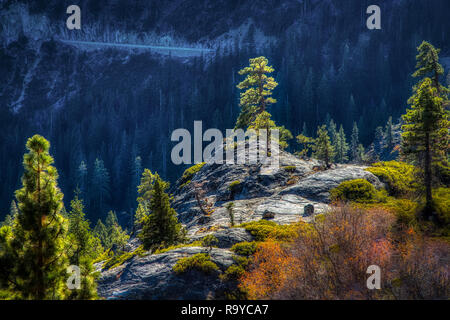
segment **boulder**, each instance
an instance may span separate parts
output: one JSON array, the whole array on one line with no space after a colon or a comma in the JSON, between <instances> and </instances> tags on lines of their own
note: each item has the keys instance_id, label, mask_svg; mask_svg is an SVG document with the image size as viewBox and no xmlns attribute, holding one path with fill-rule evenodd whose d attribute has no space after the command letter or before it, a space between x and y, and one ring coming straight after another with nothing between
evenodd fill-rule
<instances>
[{"instance_id":1,"label":"boulder","mask_svg":"<svg viewBox=\"0 0 450 320\"><path fill-rule=\"evenodd\" d=\"M313 215L314 213L314 206L311 204L309 204L304 207L304 216L309 217Z\"/></svg>"}]
</instances>

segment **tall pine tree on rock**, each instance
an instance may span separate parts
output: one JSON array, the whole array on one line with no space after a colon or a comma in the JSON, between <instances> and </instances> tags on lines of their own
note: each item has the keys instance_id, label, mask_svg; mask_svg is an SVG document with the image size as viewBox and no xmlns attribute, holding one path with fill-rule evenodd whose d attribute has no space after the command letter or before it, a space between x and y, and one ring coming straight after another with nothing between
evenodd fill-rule
<instances>
[{"instance_id":1,"label":"tall pine tree on rock","mask_svg":"<svg viewBox=\"0 0 450 320\"><path fill-rule=\"evenodd\" d=\"M12 237L9 243L16 260L14 266L11 271L12 277L10 289L23 299L57 299L66 298L68 291L66 285L68 261L65 251L65 237L67 233L67 222L60 213L63 206L63 195L57 185L58 172L52 165L54 160L49 153L50 144L43 136L35 135L27 141L26 145L28 152L24 157L23 163L25 171L22 178L23 187L16 192L19 213L15 224L12 230Z\"/></svg>"},{"instance_id":2,"label":"tall pine tree on rock","mask_svg":"<svg viewBox=\"0 0 450 320\"><path fill-rule=\"evenodd\" d=\"M267 107L277 102L272 96L272 92L279 84L271 77L267 76L274 71L274 68L268 65L268 60L264 57L257 57L259 58L249 59L250 65L239 71L239 75L246 75L245 81L240 82L237 88L245 91L240 94L240 102L241 112L238 118L235 128L246 130L256 118L260 114L267 110Z\"/></svg>"}]
</instances>

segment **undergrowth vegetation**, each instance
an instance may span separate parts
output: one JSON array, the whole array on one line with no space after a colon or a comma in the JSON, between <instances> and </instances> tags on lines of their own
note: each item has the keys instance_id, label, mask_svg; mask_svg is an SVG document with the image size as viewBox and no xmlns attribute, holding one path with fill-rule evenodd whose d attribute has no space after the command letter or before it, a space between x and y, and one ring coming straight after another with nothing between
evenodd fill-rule
<instances>
[{"instance_id":1,"label":"undergrowth vegetation","mask_svg":"<svg viewBox=\"0 0 450 320\"><path fill-rule=\"evenodd\" d=\"M183 258L177 261L177 262L173 267L173 271L178 274L182 274L192 270L197 270L205 274L211 274L219 270L218 266L212 261L209 254L203 253L199 253L189 257Z\"/></svg>"}]
</instances>

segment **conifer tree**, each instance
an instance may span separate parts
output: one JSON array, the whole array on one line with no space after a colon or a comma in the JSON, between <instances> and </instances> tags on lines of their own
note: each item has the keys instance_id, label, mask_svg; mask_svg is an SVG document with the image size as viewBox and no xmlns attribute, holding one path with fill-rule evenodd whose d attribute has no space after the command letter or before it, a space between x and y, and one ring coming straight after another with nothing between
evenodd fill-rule
<instances>
[{"instance_id":1,"label":"conifer tree","mask_svg":"<svg viewBox=\"0 0 450 320\"><path fill-rule=\"evenodd\" d=\"M269 141L271 134L270 130L278 130L279 134L279 139L278 143L280 148L284 149L288 147L288 143L287 141L293 138L292 133L287 129L283 126L276 126L275 122L271 119L271 115L266 110L256 117L256 119L250 124L249 129L254 129L258 134L260 129L263 129L267 130L267 137L268 137L267 141Z\"/></svg>"},{"instance_id":2,"label":"conifer tree","mask_svg":"<svg viewBox=\"0 0 450 320\"><path fill-rule=\"evenodd\" d=\"M129 236L125 229L124 231L118 222L116 213L113 211L109 211L105 221L105 225L107 234L106 243L107 248L112 248L114 252L117 248L122 250L129 238Z\"/></svg>"},{"instance_id":3,"label":"conifer tree","mask_svg":"<svg viewBox=\"0 0 450 320\"><path fill-rule=\"evenodd\" d=\"M267 76L274 71L273 67L269 66L267 58L263 57L259 57L249 60L250 66L239 71L239 75L246 75L245 80L240 83L236 88L246 91L241 93L240 102L241 111L236 124L236 129L242 129L246 130L259 114L267 110L267 107L277 102L272 96L272 90L278 86L273 77Z\"/></svg>"},{"instance_id":4,"label":"conifer tree","mask_svg":"<svg viewBox=\"0 0 450 320\"><path fill-rule=\"evenodd\" d=\"M94 236L98 238L105 249L109 249L111 248L107 246L110 245L110 242L108 238L108 231L106 227L103 222L99 219L98 220L96 225L94 228L93 232Z\"/></svg>"},{"instance_id":5,"label":"conifer tree","mask_svg":"<svg viewBox=\"0 0 450 320\"><path fill-rule=\"evenodd\" d=\"M342 125L341 125L336 137L336 143L334 147L336 152L336 161L339 163L344 163L349 160L348 159L348 155L349 147L347 141L346 143L346 138L344 130Z\"/></svg>"},{"instance_id":6,"label":"conifer tree","mask_svg":"<svg viewBox=\"0 0 450 320\"><path fill-rule=\"evenodd\" d=\"M318 127L317 137L313 146L313 150L314 152L313 156L319 160L323 161L328 169L329 168L335 156L335 150L331 144L327 129L326 130L326 125L322 125L324 126Z\"/></svg>"},{"instance_id":7,"label":"conifer tree","mask_svg":"<svg viewBox=\"0 0 450 320\"><path fill-rule=\"evenodd\" d=\"M350 148L351 154L352 158L351 156L352 161L358 162L358 148L360 143L359 140L359 130L357 125L356 122L354 122L352 131Z\"/></svg>"},{"instance_id":8,"label":"conifer tree","mask_svg":"<svg viewBox=\"0 0 450 320\"><path fill-rule=\"evenodd\" d=\"M405 157L415 161L423 169L426 200L426 204L423 217L427 219L432 217L433 211L432 184L433 177L432 168L433 163L447 158L449 141L449 136L448 132L450 125L448 118L448 113L444 108L443 104L444 100L438 92L437 88L433 86L433 81L429 78L425 78L415 90L414 95L410 98L409 103L412 106L402 118L405 123L402 127L402 143L401 152Z\"/></svg>"},{"instance_id":9,"label":"conifer tree","mask_svg":"<svg viewBox=\"0 0 450 320\"><path fill-rule=\"evenodd\" d=\"M143 243L145 249L151 249L160 246L169 246L183 241L185 237L183 227L178 221L176 212L170 205L170 197L165 191L169 184L163 181L156 172L155 174L155 178L151 192L150 203L149 207L150 213L149 215L145 216L142 222L143 228L139 236Z\"/></svg>"},{"instance_id":10,"label":"conifer tree","mask_svg":"<svg viewBox=\"0 0 450 320\"><path fill-rule=\"evenodd\" d=\"M337 134L337 127L333 119L330 119L330 121L328 125L327 126L328 131L331 141L332 145L335 146L336 146Z\"/></svg>"},{"instance_id":11,"label":"conifer tree","mask_svg":"<svg viewBox=\"0 0 450 320\"><path fill-rule=\"evenodd\" d=\"M383 128L381 127L377 127L375 132L374 147L374 152L379 161L381 158L384 147L384 137Z\"/></svg>"},{"instance_id":12,"label":"conifer tree","mask_svg":"<svg viewBox=\"0 0 450 320\"><path fill-rule=\"evenodd\" d=\"M448 93L448 89L443 86L440 82L440 78L444 73L444 69L439 62L439 57L440 49L435 48L433 45L426 41L423 41L417 49L419 54L416 57L417 63L416 67L416 71L413 73L413 77L422 78L427 77L431 78L432 82L432 86L437 89L437 94L443 98L445 98L443 102L445 102Z\"/></svg>"},{"instance_id":13,"label":"conifer tree","mask_svg":"<svg viewBox=\"0 0 450 320\"><path fill-rule=\"evenodd\" d=\"M92 178L92 201L94 205L94 209L98 211L95 215L100 216L104 208L105 201L109 198L109 190L110 192L109 183L110 181L109 174L104 164L103 160L96 158L94 166L94 170Z\"/></svg>"},{"instance_id":14,"label":"conifer tree","mask_svg":"<svg viewBox=\"0 0 450 320\"><path fill-rule=\"evenodd\" d=\"M306 136L302 134L301 134L296 137L297 141L297 143L301 145L302 147L302 149L300 151L296 153L299 157L304 159L307 158L311 148L314 142L314 139Z\"/></svg>"},{"instance_id":15,"label":"conifer tree","mask_svg":"<svg viewBox=\"0 0 450 320\"><path fill-rule=\"evenodd\" d=\"M80 193L85 194L87 190L86 191L87 183L87 178L88 170L86 165L84 161L81 161L81 162L77 170L77 188L82 192Z\"/></svg>"},{"instance_id":16,"label":"conifer tree","mask_svg":"<svg viewBox=\"0 0 450 320\"><path fill-rule=\"evenodd\" d=\"M12 227L18 215L18 209L15 201L13 200L12 200L10 208L10 213L7 215L6 216L2 224L4 226L8 226Z\"/></svg>"},{"instance_id":17,"label":"conifer tree","mask_svg":"<svg viewBox=\"0 0 450 320\"><path fill-rule=\"evenodd\" d=\"M385 132L385 139L386 143L385 146L387 150L389 153L392 152L392 151L394 147L394 141L393 128L392 117L389 117L388 121L386 125Z\"/></svg>"},{"instance_id":18,"label":"conifer tree","mask_svg":"<svg viewBox=\"0 0 450 320\"><path fill-rule=\"evenodd\" d=\"M71 203L71 210L68 215L69 225L69 232L68 236L70 244L68 252L71 265L77 265L80 269L81 279L80 283L82 288L76 290L72 290L69 299L80 299L84 300L97 298L96 281L93 275L94 269L93 262L103 251L101 244L100 239L94 236L89 226L89 222L85 217L83 201L78 198L78 191Z\"/></svg>"},{"instance_id":19,"label":"conifer tree","mask_svg":"<svg viewBox=\"0 0 450 320\"><path fill-rule=\"evenodd\" d=\"M66 285L68 261L65 252L65 237L67 233L67 223L61 214L63 195L57 185L58 172L52 165L54 160L49 153L50 144L43 136L35 135L27 141L26 145L28 152L24 157L23 163L25 171L22 178L23 187L15 192L18 203L18 209L20 213L17 217L17 221L11 231L10 245L11 251L15 258L14 265L11 271L12 277L10 289L23 299L57 299L66 298L68 291Z\"/></svg>"}]
</instances>

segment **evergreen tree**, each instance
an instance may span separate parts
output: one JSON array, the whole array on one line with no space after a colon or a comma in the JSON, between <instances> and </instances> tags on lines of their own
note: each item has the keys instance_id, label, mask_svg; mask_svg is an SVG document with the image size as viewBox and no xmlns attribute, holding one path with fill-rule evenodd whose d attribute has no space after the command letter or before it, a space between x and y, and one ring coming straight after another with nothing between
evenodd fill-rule
<instances>
[{"instance_id":1,"label":"evergreen tree","mask_svg":"<svg viewBox=\"0 0 450 320\"><path fill-rule=\"evenodd\" d=\"M249 129L254 129L259 135L259 129L263 129L267 130L267 141L270 142L269 140L271 135L270 131L274 129L279 131L279 139L278 143L280 148L284 149L288 147L288 143L287 141L293 138L292 133L287 129L284 126L278 127L272 119L271 121L271 115L266 110L256 117L254 121L250 124Z\"/></svg>"},{"instance_id":2,"label":"evergreen tree","mask_svg":"<svg viewBox=\"0 0 450 320\"><path fill-rule=\"evenodd\" d=\"M328 169L329 168L335 156L335 151L330 141L327 130L325 125L318 127L317 136L314 143L313 148L314 153L313 156L319 160L323 161Z\"/></svg>"},{"instance_id":3,"label":"evergreen tree","mask_svg":"<svg viewBox=\"0 0 450 320\"><path fill-rule=\"evenodd\" d=\"M374 147L374 152L379 161L381 158L384 147L384 137L383 128L381 127L377 127L375 132Z\"/></svg>"},{"instance_id":4,"label":"evergreen tree","mask_svg":"<svg viewBox=\"0 0 450 320\"><path fill-rule=\"evenodd\" d=\"M358 162L358 148L360 143L359 140L359 130L357 125L356 122L354 122L352 131L350 148L351 154L352 158L351 156L352 161Z\"/></svg>"},{"instance_id":5,"label":"evergreen tree","mask_svg":"<svg viewBox=\"0 0 450 320\"><path fill-rule=\"evenodd\" d=\"M10 208L10 213L5 217L4 222L0 225L12 227L17 218L18 214L18 209L15 201L13 200L12 200Z\"/></svg>"},{"instance_id":6,"label":"evergreen tree","mask_svg":"<svg viewBox=\"0 0 450 320\"><path fill-rule=\"evenodd\" d=\"M180 242L184 240L184 230L178 221L176 212L170 205L170 197L165 191L169 184L163 181L156 172L151 194L149 208L150 214L144 217L142 222L143 228L139 236L143 243L145 249L151 249L160 246L169 246Z\"/></svg>"},{"instance_id":7,"label":"evergreen tree","mask_svg":"<svg viewBox=\"0 0 450 320\"><path fill-rule=\"evenodd\" d=\"M385 132L385 146L388 152L391 153L394 147L393 125L392 121L392 117L389 117L388 121L386 125Z\"/></svg>"},{"instance_id":8,"label":"evergreen tree","mask_svg":"<svg viewBox=\"0 0 450 320\"><path fill-rule=\"evenodd\" d=\"M87 178L88 170L86 165L84 161L81 161L81 162L77 170L77 187L83 195L86 194L87 190L86 191L87 185Z\"/></svg>"},{"instance_id":9,"label":"evergreen tree","mask_svg":"<svg viewBox=\"0 0 450 320\"><path fill-rule=\"evenodd\" d=\"M337 127L333 119L330 119L330 121L328 125L327 126L328 131L331 141L332 145L335 146L336 146L337 138Z\"/></svg>"},{"instance_id":10,"label":"evergreen tree","mask_svg":"<svg viewBox=\"0 0 450 320\"><path fill-rule=\"evenodd\" d=\"M299 157L304 159L307 158L310 152L312 146L315 140L302 134L301 134L296 137L298 144L299 144L303 147L302 148L300 151L296 153Z\"/></svg>"},{"instance_id":11,"label":"evergreen tree","mask_svg":"<svg viewBox=\"0 0 450 320\"><path fill-rule=\"evenodd\" d=\"M346 138L344 130L342 125L341 125L336 137L336 143L334 147L336 152L336 161L339 163L344 163L349 160L348 159L348 155L349 147L347 141L346 143Z\"/></svg>"},{"instance_id":12,"label":"evergreen tree","mask_svg":"<svg viewBox=\"0 0 450 320\"><path fill-rule=\"evenodd\" d=\"M95 237L99 239L102 245L105 249L110 249L110 242L108 238L108 231L106 227L103 222L99 219L98 220L96 225L94 228L93 233Z\"/></svg>"},{"instance_id":13,"label":"evergreen tree","mask_svg":"<svg viewBox=\"0 0 450 320\"><path fill-rule=\"evenodd\" d=\"M118 249L123 249L127 242L129 238L129 236L126 231L122 229L122 228L118 222L117 216L114 211L109 211L107 217L105 221L106 233L107 231L106 247L112 249L115 251Z\"/></svg>"},{"instance_id":14,"label":"evergreen tree","mask_svg":"<svg viewBox=\"0 0 450 320\"><path fill-rule=\"evenodd\" d=\"M109 193L110 189L109 188L109 174L106 168L105 168L103 160L97 158L95 161L94 170L92 178L92 202L94 205L93 209L97 211L96 215L100 217L104 208L105 201L109 198Z\"/></svg>"},{"instance_id":15,"label":"evergreen tree","mask_svg":"<svg viewBox=\"0 0 450 320\"><path fill-rule=\"evenodd\" d=\"M309 70L304 84L302 87L303 112L307 117L311 119L316 119L314 120L319 121L317 114L314 113L314 100L313 79L313 73L312 68L309 68Z\"/></svg>"},{"instance_id":16,"label":"evergreen tree","mask_svg":"<svg viewBox=\"0 0 450 320\"><path fill-rule=\"evenodd\" d=\"M306 122L303 122L302 131L302 133L300 133L304 136L308 136L308 131L307 127Z\"/></svg>"},{"instance_id":17,"label":"evergreen tree","mask_svg":"<svg viewBox=\"0 0 450 320\"><path fill-rule=\"evenodd\" d=\"M26 145L28 152L24 157L23 165L25 171L22 178L23 187L16 191L19 213L17 217L17 221L10 230L8 236L3 237L2 242L7 241L8 253L14 259L13 264L9 264L9 288L19 299L57 299L66 298L68 291L66 285L68 261L64 251L65 245L65 238L67 231L67 223L60 212L63 207L63 195L57 185L58 172L52 165L54 160L49 153L50 144L43 136L35 135L27 141Z\"/></svg>"},{"instance_id":18,"label":"evergreen tree","mask_svg":"<svg viewBox=\"0 0 450 320\"><path fill-rule=\"evenodd\" d=\"M359 144L357 148L356 159L356 160L358 163L362 163L367 161L366 157L365 150L364 146L361 144Z\"/></svg>"},{"instance_id":19,"label":"evergreen tree","mask_svg":"<svg viewBox=\"0 0 450 320\"><path fill-rule=\"evenodd\" d=\"M76 193L75 197L71 202L71 210L68 215L69 225L69 239L70 245L68 250L70 263L79 267L81 276L81 288L77 290L72 290L69 299L83 299L81 300L93 299L97 297L96 285L96 281L93 275L94 269L93 262L103 251L101 244L100 239L94 236L90 229L89 222L85 217L83 201L78 198L78 193Z\"/></svg>"},{"instance_id":20,"label":"evergreen tree","mask_svg":"<svg viewBox=\"0 0 450 320\"><path fill-rule=\"evenodd\" d=\"M275 70L270 66L268 66L268 60L264 57L257 57L259 58L249 59L250 66L239 71L239 75L246 75L245 80L238 84L237 88L241 90L245 90L245 92L241 93L240 102L241 111L236 124L236 129L242 129L246 130L259 114L266 111L267 107L277 102L272 96L272 90L278 86L273 77L267 76Z\"/></svg>"},{"instance_id":21,"label":"evergreen tree","mask_svg":"<svg viewBox=\"0 0 450 320\"><path fill-rule=\"evenodd\" d=\"M405 123L402 127L402 143L401 152L406 157L415 160L420 166L424 173L424 182L426 193L426 206L424 212L424 218L431 218L433 213L432 182L433 175L432 170L433 163L447 158L449 139L448 131L450 126L448 118L448 112L444 109L443 104L444 99L438 94L437 88L433 86L433 81L429 78L425 78L415 90L413 95L408 102L412 106L402 118Z\"/></svg>"},{"instance_id":22,"label":"evergreen tree","mask_svg":"<svg viewBox=\"0 0 450 320\"><path fill-rule=\"evenodd\" d=\"M440 49L437 49L432 45L424 40L417 49L419 54L416 57L417 63L416 67L416 71L413 73L413 77L418 77L423 79L425 77L430 77L432 80L432 86L437 89L437 94L446 100L448 92L448 89L443 86L440 82L440 78L444 73L444 69L439 62L439 57Z\"/></svg>"}]
</instances>

